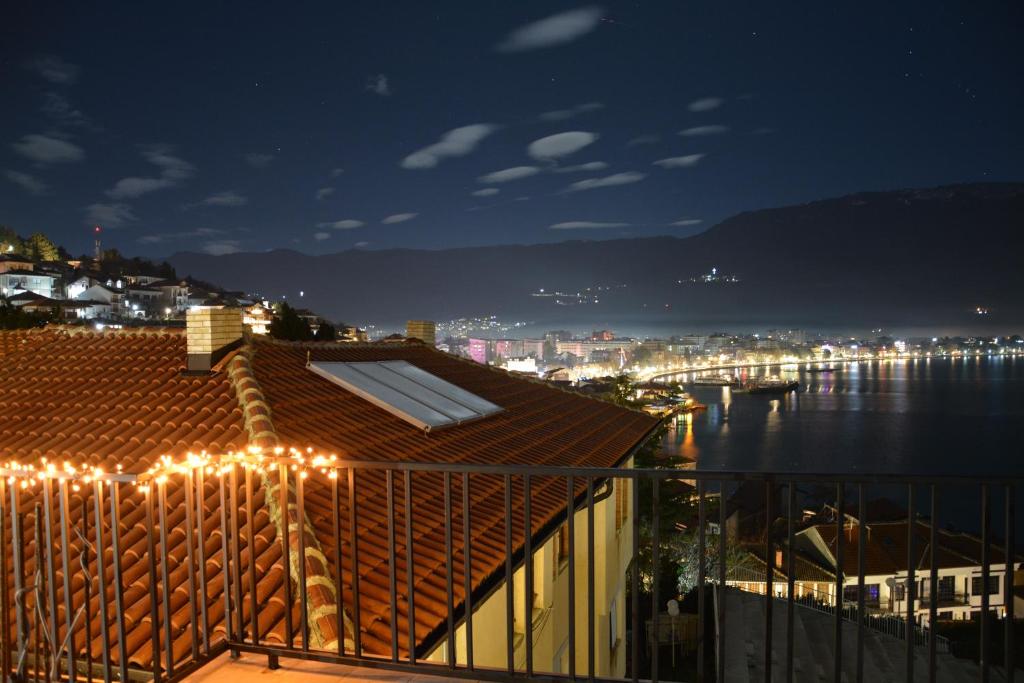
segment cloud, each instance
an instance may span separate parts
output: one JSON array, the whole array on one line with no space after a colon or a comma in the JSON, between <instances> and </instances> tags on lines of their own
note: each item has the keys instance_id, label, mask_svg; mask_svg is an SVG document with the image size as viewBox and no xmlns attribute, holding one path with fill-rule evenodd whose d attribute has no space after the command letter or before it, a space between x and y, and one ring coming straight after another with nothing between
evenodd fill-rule
<instances>
[{"instance_id":1,"label":"cloud","mask_svg":"<svg viewBox=\"0 0 1024 683\"><path fill-rule=\"evenodd\" d=\"M49 163L76 162L83 160L85 156L82 148L64 140L39 134L29 134L23 136L20 141L12 144L13 149L20 154L40 164Z\"/></svg>"},{"instance_id":2,"label":"cloud","mask_svg":"<svg viewBox=\"0 0 1024 683\"><path fill-rule=\"evenodd\" d=\"M581 114L602 109L605 105L599 102L590 102L575 106L569 109L549 111L541 114L539 118L545 121L560 121L569 119Z\"/></svg>"},{"instance_id":3,"label":"cloud","mask_svg":"<svg viewBox=\"0 0 1024 683\"><path fill-rule=\"evenodd\" d=\"M495 131L497 127L490 124L481 123L468 125L451 130L443 134L440 140L409 155L402 160L401 167L407 169L424 169L436 167L443 158L463 156L471 153L482 140Z\"/></svg>"},{"instance_id":4,"label":"cloud","mask_svg":"<svg viewBox=\"0 0 1024 683\"><path fill-rule=\"evenodd\" d=\"M77 79L80 69L77 65L69 63L54 55L39 56L29 63L28 67L46 80L52 83L65 85L74 83Z\"/></svg>"},{"instance_id":5,"label":"cloud","mask_svg":"<svg viewBox=\"0 0 1024 683\"><path fill-rule=\"evenodd\" d=\"M237 240L216 240L207 242L201 247L202 251L208 254L216 256L236 253L240 251L240 242Z\"/></svg>"},{"instance_id":6,"label":"cloud","mask_svg":"<svg viewBox=\"0 0 1024 683\"><path fill-rule=\"evenodd\" d=\"M187 161L173 155L169 146L163 145L150 145L142 148L142 155L147 161L160 169L160 177L128 177L120 179L106 194L113 199L134 198L151 192L176 186L189 177L194 173L195 167Z\"/></svg>"},{"instance_id":7,"label":"cloud","mask_svg":"<svg viewBox=\"0 0 1024 683\"><path fill-rule=\"evenodd\" d=\"M74 107L66 97L56 92L51 91L44 93L44 100L41 110L43 114L57 123L66 125L79 126L89 125L90 121L84 113Z\"/></svg>"},{"instance_id":8,"label":"cloud","mask_svg":"<svg viewBox=\"0 0 1024 683\"><path fill-rule=\"evenodd\" d=\"M338 167L331 170L330 175L333 179L339 176L344 173L344 169L340 167Z\"/></svg>"},{"instance_id":9,"label":"cloud","mask_svg":"<svg viewBox=\"0 0 1024 683\"><path fill-rule=\"evenodd\" d=\"M551 225L548 229L557 230L588 229L600 229L629 227L630 223L620 222L606 222L584 221L570 221Z\"/></svg>"},{"instance_id":10,"label":"cloud","mask_svg":"<svg viewBox=\"0 0 1024 683\"><path fill-rule=\"evenodd\" d=\"M579 181L571 184L564 192L569 192L587 190L629 184L641 181L646 177L646 174L637 172L623 172L599 178L595 178Z\"/></svg>"},{"instance_id":11,"label":"cloud","mask_svg":"<svg viewBox=\"0 0 1024 683\"><path fill-rule=\"evenodd\" d=\"M523 26L511 32L495 49L500 52L511 53L546 48L571 42L591 32L597 27L603 12L602 7L590 6L563 12Z\"/></svg>"},{"instance_id":12,"label":"cloud","mask_svg":"<svg viewBox=\"0 0 1024 683\"><path fill-rule=\"evenodd\" d=\"M319 241L323 241L329 239L332 235L328 232L317 232L313 234L314 240Z\"/></svg>"},{"instance_id":13,"label":"cloud","mask_svg":"<svg viewBox=\"0 0 1024 683\"><path fill-rule=\"evenodd\" d=\"M633 138L626 143L626 147L631 147L641 145L653 144L661 141L661 137L657 135L642 135Z\"/></svg>"},{"instance_id":14,"label":"cloud","mask_svg":"<svg viewBox=\"0 0 1024 683\"><path fill-rule=\"evenodd\" d=\"M688 109L692 112L704 112L716 109L722 105L724 101L722 98L716 97L706 97L695 100L688 105Z\"/></svg>"},{"instance_id":15,"label":"cloud","mask_svg":"<svg viewBox=\"0 0 1024 683\"><path fill-rule=\"evenodd\" d=\"M549 136L536 140L529 145L527 151L531 157L542 160L558 158L574 153L598 140L598 135L593 133L581 131L570 131Z\"/></svg>"},{"instance_id":16,"label":"cloud","mask_svg":"<svg viewBox=\"0 0 1024 683\"><path fill-rule=\"evenodd\" d=\"M242 206L248 203L248 198L233 191L225 191L210 196L202 200L201 204L211 206L234 207Z\"/></svg>"},{"instance_id":17,"label":"cloud","mask_svg":"<svg viewBox=\"0 0 1024 683\"><path fill-rule=\"evenodd\" d=\"M150 192L171 187L175 185L175 181L164 178L125 177L119 180L115 183L114 187L105 193L112 199L117 199L134 198Z\"/></svg>"},{"instance_id":18,"label":"cloud","mask_svg":"<svg viewBox=\"0 0 1024 683\"><path fill-rule=\"evenodd\" d=\"M653 164L666 169L681 168L685 168L695 166L706 154L693 154L675 157L664 158L653 162Z\"/></svg>"},{"instance_id":19,"label":"cloud","mask_svg":"<svg viewBox=\"0 0 1024 683\"><path fill-rule=\"evenodd\" d=\"M129 205L122 203L95 203L86 207L86 224L98 224L106 228L117 228L122 226L126 223L138 220L137 216L133 213Z\"/></svg>"},{"instance_id":20,"label":"cloud","mask_svg":"<svg viewBox=\"0 0 1024 683\"><path fill-rule=\"evenodd\" d=\"M679 135L691 137L694 136L705 136L726 133L729 129L729 127L724 125L707 125L703 126L692 127L681 131L680 130Z\"/></svg>"},{"instance_id":21,"label":"cloud","mask_svg":"<svg viewBox=\"0 0 1024 683\"><path fill-rule=\"evenodd\" d=\"M701 219L685 218L671 223L668 225L675 226L692 226L697 225L702 223L704 221Z\"/></svg>"},{"instance_id":22,"label":"cloud","mask_svg":"<svg viewBox=\"0 0 1024 683\"><path fill-rule=\"evenodd\" d=\"M194 230L172 233L163 233L144 235L138 238L137 242L145 244L150 244L163 243L169 241L207 237L223 234L225 231L219 229L207 228L198 228Z\"/></svg>"},{"instance_id":23,"label":"cloud","mask_svg":"<svg viewBox=\"0 0 1024 683\"><path fill-rule=\"evenodd\" d=\"M393 92L390 87L388 77L384 74L377 74L367 78L366 90L380 96L390 96Z\"/></svg>"},{"instance_id":24,"label":"cloud","mask_svg":"<svg viewBox=\"0 0 1024 683\"><path fill-rule=\"evenodd\" d=\"M244 160L250 165L255 168L264 168L270 165L270 164L275 158L273 154L257 153L249 153L244 155Z\"/></svg>"},{"instance_id":25,"label":"cloud","mask_svg":"<svg viewBox=\"0 0 1024 683\"><path fill-rule=\"evenodd\" d=\"M531 176L541 172L540 168L532 166L517 166L493 172L479 177L478 181L484 183L503 183Z\"/></svg>"},{"instance_id":26,"label":"cloud","mask_svg":"<svg viewBox=\"0 0 1024 683\"><path fill-rule=\"evenodd\" d=\"M334 194L335 193L335 189L331 187L323 187L316 190L315 196L317 200L322 200Z\"/></svg>"},{"instance_id":27,"label":"cloud","mask_svg":"<svg viewBox=\"0 0 1024 683\"><path fill-rule=\"evenodd\" d=\"M400 213L396 214L390 215L382 219L381 223L387 225L400 223L408 221L419 215L416 213Z\"/></svg>"},{"instance_id":28,"label":"cloud","mask_svg":"<svg viewBox=\"0 0 1024 683\"><path fill-rule=\"evenodd\" d=\"M557 173L586 172L590 172L602 170L608 168L608 163L601 161L595 161L571 166L557 167L551 170Z\"/></svg>"},{"instance_id":29,"label":"cloud","mask_svg":"<svg viewBox=\"0 0 1024 683\"><path fill-rule=\"evenodd\" d=\"M186 179L194 173L195 167L190 163L172 155L170 147L165 145L151 145L143 148L143 155L146 160L162 169L161 177L171 180L178 181Z\"/></svg>"},{"instance_id":30,"label":"cloud","mask_svg":"<svg viewBox=\"0 0 1024 683\"><path fill-rule=\"evenodd\" d=\"M492 196L497 194L501 191L497 188L482 188L484 189L477 190L471 193L473 196L482 197Z\"/></svg>"},{"instance_id":31,"label":"cloud","mask_svg":"<svg viewBox=\"0 0 1024 683\"><path fill-rule=\"evenodd\" d=\"M361 242L357 242L353 245L354 247L355 248L364 248L369 246L371 242L363 241L359 241Z\"/></svg>"},{"instance_id":32,"label":"cloud","mask_svg":"<svg viewBox=\"0 0 1024 683\"><path fill-rule=\"evenodd\" d=\"M322 228L329 228L338 230L351 229L362 227L364 224L362 221L354 219L343 219L338 221L317 223L315 227Z\"/></svg>"},{"instance_id":33,"label":"cloud","mask_svg":"<svg viewBox=\"0 0 1024 683\"><path fill-rule=\"evenodd\" d=\"M46 193L49 188L45 183L29 174L12 170L5 170L3 173L4 177L23 188L33 195L41 195Z\"/></svg>"}]
</instances>

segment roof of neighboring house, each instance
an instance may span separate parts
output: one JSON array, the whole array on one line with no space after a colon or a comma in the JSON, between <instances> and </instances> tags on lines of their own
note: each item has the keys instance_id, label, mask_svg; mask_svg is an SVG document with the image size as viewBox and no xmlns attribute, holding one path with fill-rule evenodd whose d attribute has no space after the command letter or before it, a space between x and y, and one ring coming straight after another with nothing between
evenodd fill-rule
<instances>
[{"instance_id":1,"label":"roof of neighboring house","mask_svg":"<svg viewBox=\"0 0 1024 683\"><path fill-rule=\"evenodd\" d=\"M658 424L654 418L444 354L415 341L380 344L285 343L254 337L219 362L210 375L187 376L185 329L139 328L99 332L86 328L50 327L27 331L0 332L0 414L0 445L5 457L28 463L43 457L132 472L143 472L162 454L181 456L187 451L225 452L251 444L313 446L344 458L379 461L461 462L617 466ZM427 434L306 368L307 355L315 361L404 360L503 407L500 414ZM416 632L420 650L431 647L445 622L444 523L440 474L418 473L413 478ZM362 641L366 652L385 653L390 647L383 473L359 473L357 497ZM505 518L499 476L472 476L472 584L474 593L485 594L503 579ZM282 623L280 541L275 541L276 496L264 497L273 476L257 492L256 534L265 638L281 642ZM307 543L332 558L334 548L330 480L313 471L306 482L306 515L312 527ZM124 612L130 616L130 660L145 664L149 655L148 605L145 573L135 578ZM533 478L533 534L547 532L565 510L565 482ZM336 580L319 561L306 556L312 606L330 608ZM142 557L145 537L138 535L141 494L134 492L124 500L126 556ZM407 631L405 561L397 565L400 634ZM454 548L461 548L461 478L453 479ZM178 632L173 648L187 656L187 610L179 609L171 621ZM210 552L211 607L221 601L219 553ZM343 563L346 616L350 616L352 561L346 544ZM455 605L463 601L462 551L455 555ZM314 627L327 642L332 637L333 617L321 617ZM520 516L513 526L513 547L521 550L525 530ZM170 552L180 564L184 550L182 534L175 532ZM522 510L522 483L514 481L513 510ZM217 495L208 481L207 509L217 508ZM215 527L206 542L219 550L219 527ZM396 518L399 539L404 539L404 516L399 509ZM347 487L340 487L341 506L347 506ZM404 501L400 476L395 500ZM398 540L398 558L406 554L403 540ZM183 585L174 599L186 601Z\"/></svg>"},{"instance_id":2,"label":"roof of neighboring house","mask_svg":"<svg viewBox=\"0 0 1024 683\"><path fill-rule=\"evenodd\" d=\"M17 294L8 297L8 301L14 304L29 302L50 302L54 300L30 290L25 290Z\"/></svg>"},{"instance_id":3,"label":"roof of neighboring house","mask_svg":"<svg viewBox=\"0 0 1024 683\"><path fill-rule=\"evenodd\" d=\"M893 575L907 571L908 541L908 522L904 520L897 522L869 523L863 526L847 523L844 538L843 564L846 575L857 575L859 545L863 537L865 544L865 570L867 575ZM938 568L949 568L981 566L981 541L977 536L939 528L937 532L938 544L936 551ZM921 521L913 524L914 569L930 569L930 536L931 528L929 523ZM834 557L836 550L836 526L832 524L814 525L800 534L806 534L812 530L820 536L832 557L821 558L828 566L834 566ZM1005 562L1005 555L997 543L992 543L989 553L990 562L997 564Z\"/></svg>"}]
</instances>

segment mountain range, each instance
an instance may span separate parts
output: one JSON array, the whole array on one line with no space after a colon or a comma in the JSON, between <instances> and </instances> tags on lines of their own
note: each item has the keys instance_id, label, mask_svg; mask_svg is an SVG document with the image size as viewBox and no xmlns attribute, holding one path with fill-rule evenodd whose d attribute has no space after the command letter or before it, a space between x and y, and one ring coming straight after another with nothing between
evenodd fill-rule
<instances>
[{"instance_id":1,"label":"mountain range","mask_svg":"<svg viewBox=\"0 0 1024 683\"><path fill-rule=\"evenodd\" d=\"M738 214L695 236L566 241L561 243L424 250L353 250L314 256L287 249L217 256L183 251L168 259L179 273L275 298L285 293L291 301L303 290L300 304L331 319L398 327L408 318L447 320L462 317L493 316L557 327L589 326L730 329L738 325L858 329L921 326L952 330L980 325L1010 327L1024 322L1024 183L991 183L867 193ZM709 283L702 276L715 272Z\"/></svg>"}]
</instances>

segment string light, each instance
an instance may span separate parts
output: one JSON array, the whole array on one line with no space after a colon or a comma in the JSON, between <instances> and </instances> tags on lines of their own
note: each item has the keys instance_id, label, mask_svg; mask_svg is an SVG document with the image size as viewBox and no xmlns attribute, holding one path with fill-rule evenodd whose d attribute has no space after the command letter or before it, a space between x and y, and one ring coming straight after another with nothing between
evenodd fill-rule
<instances>
[{"instance_id":1,"label":"string light","mask_svg":"<svg viewBox=\"0 0 1024 683\"><path fill-rule=\"evenodd\" d=\"M300 448L279 446L266 450L258 446L250 446L240 450L232 450L216 455L206 451L188 452L180 460L166 454L158 457L150 467L140 474L124 473L121 464L117 465L114 473L108 473L98 467L76 466L66 460L59 463L42 456L37 464L24 464L13 461L0 464L0 478L23 489L48 480L67 481L72 490L78 492L84 486L114 482L134 484L141 493L148 493L153 486L164 486L170 479L201 473L223 477L238 466L249 472L263 475L282 465L300 479L306 479L312 470L333 480L338 478L338 467L342 465L337 455L318 452L312 447Z\"/></svg>"}]
</instances>

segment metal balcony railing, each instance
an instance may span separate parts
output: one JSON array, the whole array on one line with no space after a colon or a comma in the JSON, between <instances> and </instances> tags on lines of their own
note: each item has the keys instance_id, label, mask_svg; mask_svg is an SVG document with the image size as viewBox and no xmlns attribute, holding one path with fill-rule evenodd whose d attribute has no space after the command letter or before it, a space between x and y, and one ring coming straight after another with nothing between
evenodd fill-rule
<instances>
[{"instance_id":1,"label":"metal balcony railing","mask_svg":"<svg viewBox=\"0 0 1024 683\"><path fill-rule=\"evenodd\" d=\"M772 558L783 541L791 545L799 521L798 486L834 487L836 509L844 510L852 490L859 520L869 519L865 495L873 486L904 487L913 515L922 489L930 492L930 584L937 584L936 538L941 486L968 487L979 492L983 580L991 575L993 492L1003 493L1005 523L1000 552L1015 559L1014 502L1021 478L992 480L891 476L853 476L537 466L331 461L304 468L286 455L201 461L143 475L83 473L54 469L0 468L0 671L6 680L180 681L225 651L265 654L272 668L283 657L480 680L657 680L665 663L658 647L644 647L642 622L664 610L656 571L677 527L662 525L662 496L685 481L695 481L696 586L726 585L728 539L709 546L708 528L727 529L727 505L716 504L716 520L707 513L715 500L727 501L739 483L764 485L764 520L783 520L785 534L765 533L764 557ZM595 510L618 485L628 485L627 604L619 605L627 626L621 638L627 667L601 668L610 641L599 638L596 558ZM532 557L564 524L568 529L565 591L552 595L552 605L565 605L566 671L554 672L535 658L534 597L539 579ZM725 621L728 592L698 591L695 679L726 681L724 638L735 625ZM858 682L864 680L864 632L875 626L864 607L864 545L859 543L857 604L833 611L834 681L841 680L843 658L855 658ZM794 571L789 553L785 598L765 600L765 678L771 679L773 610L787 610L784 655L788 680L794 680ZM504 599L490 605L500 612L503 633L484 633L504 645L500 663L478 661L481 643L474 644L474 610L503 591ZM935 677L939 638L906 638L906 681L915 680L914 647L927 647L929 676ZM1014 607L1009 600L1005 620L1005 680L1014 680ZM981 620L981 678L987 681L993 664L988 619ZM309 521L311 486L318 501L329 500L329 516ZM415 521L429 517L440 540L414 537ZM919 633L915 610L909 609L897 621L904 632ZM485 553L502 559L485 577L474 565ZM445 597L429 604L418 594L423 580ZM431 567L417 566L419 543L431 543ZM914 586L914 533L908 524L909 583ZM843 631L856 630L855 651L843 652ZM835 551L841 568L845 550L840 517ZM371 524L359 522L371 506L385 513ZM481 519L493 533L483 540L472 531ZM334 584L327 606L316 587ZM846 578L838 571L834 591L841 596ZM719 640L705 642L711 617ZM771 561L763 574L767 586L775 582ZM929 623L936 623L938 603L929 603ZM334 633L334 640L318 642L314 633ZM1006 562L1006 577L1012 584L1013 562Z\"/></svg>"}]
</instances>

